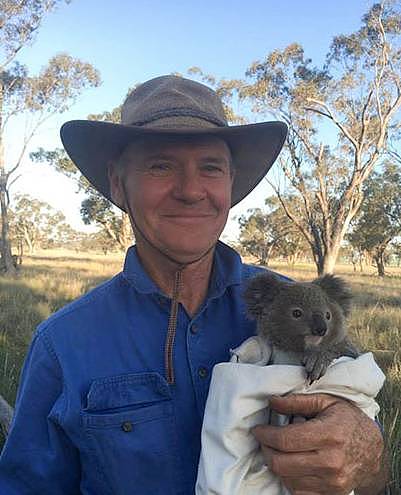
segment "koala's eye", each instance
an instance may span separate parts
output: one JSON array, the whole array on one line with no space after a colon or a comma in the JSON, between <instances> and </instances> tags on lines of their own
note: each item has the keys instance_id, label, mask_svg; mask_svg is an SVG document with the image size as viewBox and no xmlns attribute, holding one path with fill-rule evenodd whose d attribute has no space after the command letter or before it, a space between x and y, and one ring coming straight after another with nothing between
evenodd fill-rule
<instances>
[{"instance_id":1,"label":"koala's eye","mask_svg":"<svg viewBox=\"0 0 401 495\"><path fill-rule=\"evenodd\" d=\"M299 318L301 317L303 313L302 314L302 310L298 309L294 309L292 312L292 316L295 318Z\"/></svg>"},{"instance_id":2,"label":"koala's eye","mask_svg":"<svg viewBox=\"0 0 401 495\"><path fill-rule=\"evenodd\" d=\"M330 312L326 312L326 319L329 320L331 319L331 313Z\"/></svg>"}]
</instances>

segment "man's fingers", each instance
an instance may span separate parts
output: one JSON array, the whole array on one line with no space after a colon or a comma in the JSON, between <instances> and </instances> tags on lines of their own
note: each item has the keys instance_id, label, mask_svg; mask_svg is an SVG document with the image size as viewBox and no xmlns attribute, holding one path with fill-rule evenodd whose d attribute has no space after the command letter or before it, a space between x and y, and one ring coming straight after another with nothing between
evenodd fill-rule
<instances>
[{"instance_id":1,"label":"man's fingers","mask_svg":"<svg viewBox=\"0 0 401 495\"><path fill-rule=\"evenodd\" d=\"M304 452L316 450L327 446L332 443L332 435L329 434L323 422L318 419L313 419L306 422L297 424L292 424L284 426L259 425L253 428L252 432L260 443L262 445L284 452Z\"/></svg>"},{"instance_id":2,"label":"man's fingers","mask_svg":"<svg viewBox=\"0 0 401 495\"><path fill-rule=\"evenodd\" d=\"M343 400L337 397L326 394L294 394L283 397L279 396L273 396L269 398L269 407L279 413L291 415L298 415L312 417L323 411L333 404Z\"/></svg>"},{"instance_id":3,"label":"man's fingers","mask_svg":"<svg viewBox=\"0 0 401 495\"><path fill-rule=\"evenodd\" d=\"M320 470L324 471L326 468L322 462L321 456L317 451L313 451L301 454L297 453L283 453L268 447L262 446L262 451L267 465L272 472L281 478L296 478L308 476L316 476L316 471L320 469Z\"/></svg>"},{"instance_id":4,"label":"man's fingers","mask_svg":"<svg viewBox=\"0 0 401 495\"><path fill-rule=\"evenodd\" d=\"M343 495L351 490L348 486L344 489L339 481L341 477L340 465L334 460L328 463L320 451L301 453L283 453L267 447L262 447L262 451L267 465L272 473L277 475L286 487L295 495L306 493L310 495L326 493L330 493L330 495Z\"/></svg>"}]
</instances>

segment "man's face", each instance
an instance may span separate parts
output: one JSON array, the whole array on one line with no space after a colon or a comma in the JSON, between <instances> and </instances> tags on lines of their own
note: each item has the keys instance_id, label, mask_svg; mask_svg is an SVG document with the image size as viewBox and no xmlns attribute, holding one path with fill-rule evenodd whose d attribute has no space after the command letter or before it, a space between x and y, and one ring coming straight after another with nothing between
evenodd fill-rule
<instances>
[{"instance_id":1,"label":"man's face","mask_svg":"<svg viewBox=\"0 0 401 495\"><path fill-rule=\"evenodd\" d=\"M128 201L137 229L141 232L136 232L138 247L142 233L152 245L175 259L185 263L197 258L207 251L218 239L225 225L231 203L232 171L230 167L230 152L224 140L212 137L203 137L175 140L158 137L135 142L126 149L120 159L120 174L114 166L109 174L113 201L123 205ZM126 198L123 188L124 183Z\"/></svg>"}]
</instances>

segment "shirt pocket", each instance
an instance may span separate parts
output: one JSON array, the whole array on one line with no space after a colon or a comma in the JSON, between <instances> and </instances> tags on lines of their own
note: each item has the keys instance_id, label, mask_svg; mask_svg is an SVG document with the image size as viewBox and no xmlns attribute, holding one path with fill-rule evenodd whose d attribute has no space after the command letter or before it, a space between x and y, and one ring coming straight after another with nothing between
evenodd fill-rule
<instances>
[{"instance_id":1,"label":"shirt pocket","mask_svg":"<svg viewBox=\"0 0 401 495\"><path fill-rule=\"evenodd\" d=\"M100 476L104 479L113 495L131 495L137 493L144 495L174 495L180 492L180 482L176 428L173 403L168 385L165 379L157 373L124 374L93 381L87 395L87 406L82 412L82 421L88 443L89 451L98 467Z\"/></svg>"}]
</instances>

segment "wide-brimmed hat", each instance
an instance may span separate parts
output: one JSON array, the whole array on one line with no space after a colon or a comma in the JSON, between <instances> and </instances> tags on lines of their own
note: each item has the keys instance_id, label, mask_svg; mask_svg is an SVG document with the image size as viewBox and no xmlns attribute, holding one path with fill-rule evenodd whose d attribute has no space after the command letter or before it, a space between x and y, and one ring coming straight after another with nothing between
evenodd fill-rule
<instances>
[{"instance_id":1,"label":"wide-brimmed hat","mask_svg":"<svg viewBox=\"0 0 401 495\"><path fill-rule=\"evenodd\" d=\"M193 136L198 135L213 136L223 139L229 146L235 171L232 193L232 207L249 194L262 179L275 161L283 145L287 131L286 123L276 121L236 126L228 126L222 103L216 92L201 83L177 76L168 75L152 79L140 85L129 94L121 109L121 124L89 120L75 120L67 122L61 127L61 138L67 153L82 173L98 191L111 201L108 174L108 164L118 157L127 146L137 138L147 135L180 136Z\"/></svg>"}]
</instances>

